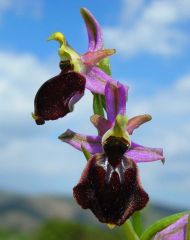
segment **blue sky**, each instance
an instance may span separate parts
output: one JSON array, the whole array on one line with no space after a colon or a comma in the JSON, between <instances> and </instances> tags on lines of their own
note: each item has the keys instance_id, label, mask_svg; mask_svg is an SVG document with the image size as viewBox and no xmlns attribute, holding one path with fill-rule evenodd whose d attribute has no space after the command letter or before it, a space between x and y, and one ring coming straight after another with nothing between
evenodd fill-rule
<instances>
[{"instance_id":1,"label":"blue sky","mask_svg":"<svg viewBox=\"0 0 190 240\"><path fill-rule=\"evenodd\" d=\"M190 0L153 0L149 1L141 0L123 0L110 2L101 0L57 1L56 4L49 0L45 1L41 0L28 1L24 0L0 0L0 109L1 113L0 122L0 189L10 191L17 191L27 193L45 193L72 194L72 188L77 182L86 162L81 154L56 138L68 128L81 132L92 134L96 133L88 118L92 115L90 93L86 90L86 95L75 107L75 111L64 118L53 122L48 122L42 126L36 126L32 120L30 115L33 110L33 99L37 90L42 83L59 72L58 65L59 59L57 53L58 45L54 42L46 42L47 37L53 32L60 31L64 33L68 41L80 53L87 51L87 37L85 27L79 12L80 7L86 6L97 18L103 29L106 47L116 48L117 54L111 58L113 78L118 80L130 86L129 99L127 110L129 117L137 114L150 113L154 119L136 131L132 138L138 142L148 146L163 147L166 158L166 162L164 166L160 163L151 163L139 165L142 184L154 201L172 204L178 206L190 207L190 176L189 172L190 166L190 104Z\"/></svg>"}]
</instances>

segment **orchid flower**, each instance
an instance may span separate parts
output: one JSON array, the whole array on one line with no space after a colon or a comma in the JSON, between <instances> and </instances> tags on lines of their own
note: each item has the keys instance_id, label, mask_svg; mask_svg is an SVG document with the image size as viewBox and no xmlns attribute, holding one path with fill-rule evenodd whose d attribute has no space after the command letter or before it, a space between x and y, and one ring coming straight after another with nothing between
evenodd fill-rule
<instances>
[{"instance_id":1,"label":"orchid flower","mask_svg":"<svg viewBox=\"0 0 190 240\"><path fill-rule=\"evenodd\" d=\"M125 116L126 110L126 104L127 92L124 86L117 81L117 87L113 85L108 82L105 88L106 109L107 115L107 120L103 117L98 115L94 115L91 117L91 121L98 130L98 136L94 136L75 133L75 132L69 129L59 137L63 141L71 145L82 152L81 146L85 147L90 154L100 153L103 151L102 142L106 135L114 125L117 121L117 115ZM135 163L148 162L160 160L164 161L163 152L161 148L154 148L146 147L131 141L129 148L125 153L125 157L132 159ZM151 120L151 116L147 114L136 116L128 120L126 119L125 133L131 135L132 135L133 131L144 123Z\"/></svg>"},{"instance_id":2,"label":"orchid flower","mask_svg":"<svg viewBox=\"0 0 190 240\"><path fill-rule=\"evenodd\" d=\"M138 162L147 162L159 160L164 160L162 149L145 147L131 141L130 136L137 127L151 119L150 115L141 115L128 120L125 114L126 110L126 102L127 92L124 86L118 82L116 86L108 82L105 88L105 94L107 119L97 115L92 116L91 120L92 122L98 130L98 136L89 136L76 133L70 130L68 130L59 137L63 141L73 146L78 150L82 150L83 147L93 155L89 160L83 172L79 183L74 187L73 192L75 198L79 204L85 209L89 208L96 216L100 221L108 224L119 225L123 224L135 211L140 210L145 207L149 199L148 195L143 189L140 183L138 171L136 164Z\"/></svg>"},{"instance_id":3,"label":"orchid flower","mask_svg":"<svg viewBox=\"0 0 190 240\"><path fill-rule=\"evenodd\" d=\"M73 110L74 104L79 101L84 94L85 88L89 89L93 93L104 94L107 81L110 81L114 86L117 82L115 81L98 67L98 63L103 59L115 53L115 49L103 49L103 39L101 29L99 24L90 12L86 9L82 7L81 12L82 16L85 22L88 34L88 50L85 54L81 55L71 48L63 34L59 32L53 33L47 40L56 40L60 45L59 52L58 52L61 59L60 64L61 72L56 76L45 82L40 88L35 96L33 117L38 125L43 124L48 120L54 120L64 116Z\"/></svg>"},{"instance_id":4,"label":"orchid flower","mask_svg":"<svg viewBox=\"0 0 190 240\"><path fill-rule=\"evenodd\" d=\"M187 233L189 214L185 214L185 215L175 222L156 234L154 238L154 240L183 240L190 239L186 237Z\"/></svg>"}]
</instances>

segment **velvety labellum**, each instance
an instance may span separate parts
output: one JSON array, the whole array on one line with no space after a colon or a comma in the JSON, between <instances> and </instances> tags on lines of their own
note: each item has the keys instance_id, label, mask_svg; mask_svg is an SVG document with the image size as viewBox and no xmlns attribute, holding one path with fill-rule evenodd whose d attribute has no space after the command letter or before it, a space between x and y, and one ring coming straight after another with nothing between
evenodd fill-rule
<instances>
[{"instance_id":1,"label":"velvety labellum","mask_svg":"<svg viewBox=\"0 0 190 240\"><path fill-rule=\"evenodd\" d=\"M35 119L37 124L44 124L46 120L54 120L64 116L68 113L72 111L74 103L75 103L82 97L84 93L86 80L82 75L78 73L73 71L73 67L68 60L60 63L60 67L62 70L60 74L54 77L47 81L41 86L36 95L34 103L35 111L34 110Z\"/></svg>"},{"instance_id":2,"label":"velvety labellum","mask_svg":"<svg viewBox=\"0 0 190 240\"><path fill-rule=\"evenodd\" d=\"M121 225L136 211L144 208L149 199L147 193L142 188L139 181L138 171L135 162L127 158L123 155L127 148L120 140L112 138L104 149L106 153L96 154L89 160L78 184L74 187L73 192L75 198L81 207L85 209L89 208L101 222L110 224ZM113 155L109 147L113 147Z\"/></svg>"}]
</instances>

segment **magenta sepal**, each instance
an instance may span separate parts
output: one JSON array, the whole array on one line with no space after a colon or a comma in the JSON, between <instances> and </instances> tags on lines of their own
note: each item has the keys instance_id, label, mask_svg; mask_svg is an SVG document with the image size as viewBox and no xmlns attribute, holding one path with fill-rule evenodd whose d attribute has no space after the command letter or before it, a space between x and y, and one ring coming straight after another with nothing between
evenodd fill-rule
<instances>
[{"instance_id":1,"label":"magenta sepal","mask_svg":"<svg viewBox=\"0 0 190 240\"><path fill-rule=\"evenodd\" d=\"M102 32L101 28L99 24L95 18L89 10L85 8L81 8L81 14L85 22L88 35L88 45L89 43L88 49L90 52L99 50L103 48L103 39Z\"/></svg>"},{"instance_id":2,"label":"magenta sepal","mask_svg":"<svg viewBox=\"0 0 190 240\"><path fill-rule=\"evenodd\" d=\"M137 144L133 142L131 143L131 147L126 151L125 156L131 159L135 162L137 163L146 162L158 161L159 160L164 161L163 150L160 148L153 148L147 147Z\"/></svg>"},{"instance_id":3,"label":"magenta sepal","mask_svg":"<svg viewBox=\"0 0 190 240\"><path fill-rule=\"evenodd\" d=\"M189 214L186 214L174 223L170 225L166 228L163 230L159 232L155 235L154 240L187 240L186 236L187 232L187 230Z\"/></svg>"},{"instance_id":4,"label":"magenta sepal","mask_svg":"<svg viewBox=\"0 0 190 240\"><path fill-rule=\"evenodd\" d=\"M59 138L60 140L71 145L75 148L81 151L83 151L82 150L81 146L85 147L86 150L92 154L103 152L102 151L101 139L100 136L88 136L83 134L79 134L69 129L64 133L59 136Z\"/></svg>"},{"instance_id":5,"label":"magenta sepal","mask_svg":"<svg viewBox=\"0 0 190 240\"><path fill-rule=\"evenodd\" d=\"M105 90L106 105L107 119L112 123L114 123L115 120L117 115L125 115L126 113L126 101L128 92L126 90L124 86L118 82L117 82L116 86L110 83L112 82L108 81L106 85Z\"/></svg>"}]
</instances>

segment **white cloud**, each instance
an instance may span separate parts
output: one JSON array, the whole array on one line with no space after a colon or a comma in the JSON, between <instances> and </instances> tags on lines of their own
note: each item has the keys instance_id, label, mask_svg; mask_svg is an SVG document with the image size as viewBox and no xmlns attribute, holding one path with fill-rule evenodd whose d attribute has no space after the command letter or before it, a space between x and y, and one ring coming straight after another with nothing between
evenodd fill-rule
<instances>
[{"instance_id":1,"label":"white cloud","mask_svg":"<svg viewBox=\"0 0 190 240\"><path fill-rule=\"evenodd\" d=\"M29 16L37 19L41 17L43 12L43 0L35 0L31 1L23 0L1 0L0 3L0 20L1 22L3 18L7 12L11 12L19 16Z\"/></svg>"},{"instance_id":2,"label":"white cloud","mask_svg":"<svg viewBox=\"0 0 190 240\"><path fill-rule=\"evenodd\" d=\"M1 12L6 10L10 8L11 4L11 0L1 0L0 3L0 10Z\"/></svg>"},{"instance_id":3,"label":"white cloud","mask_svg":"<svg viewBox=\"0 0 190 240\"><path fill-rule=\"evenodd\" d=\"M0 126L0 130L2 138L1 141L10 141L10 139L20 138L29 134L33 135L37 133L33 125L30 115L33 110L33 99L34 95L41 83L42 83L53 75L53 72L48 64L45 65L38 60L34 56L26 54L25 55L21 55L14 53L10 53L0 52L0 58L3 59L0 68L0 107L1 111Z\"/></svg>"},{"instance_id":4,"label":"white cloud","mask_svg":"<svg viewBox=\"0 0 190 240\"><path fill-rule=\"evenodd\" d=\"M181 92L185 94L189 94L190 90L190 74L185 76L176 83L176 90Z\"/></svg>"},{"instance_id":5,"label":"white cloud","mask_svg":"<svg viewBox=\"0 0 190 240\"><path fill-rule=\"evenodd\" d=\"M50 76L51 70L49 71L47 70L48 68L34 57L35 56L24 54L26 55L21 55L17 54L0 52L0 58L3 60L0 67L1 78L0 87L1 94L0 98L3 103L2 108L3 106L3 111L9 111L11 106L12 112L17 111L16 112L29 109L31 107L31 103L29 101L29 96L33 96L32 95L39 85L41 83ZM3 99L7 99L9 101L3 101Z\"/></svg>"},{"instance_id":6,"label":"white cloud","mask_svg":"<svg viewBox=\"0 0 190 240\"><path fill-rule=\"evenodd\" d=\"M190 99L190 95L188 89L190 82L190 74L188 74L183 77L175 82L167 89L158 91L157 94L151 97L146 97L142 99L138 99L138 102L129 102L129 115L136 115L143 112L151 114L153 117L151 131L146 138L150 139L151 138L153 139L152 142L159 143L161 138L161 143L166 147L169 157L173 157L182 153L187 153L190 155L189 141L190 127L190 121L189 123L190 115L190 109L189 105Z\"/></svg>"},{"instance_id":7,"label":"white cloud","mask_svg":"<svg viewBox=\"0 0 190 240\"><path fill-rule=\"evenodd\" d=\"M185 29L180 28L179 24L187 23L190 19L190 13L188 10L190 7L190 0L162 0L158 1L156 0L152 0L148 2L144 0L123 0L122 3L121 17L118 25L111 27L105 27L104 32L106 43L110 46L115 47L119 52L134 55L143 52L147 52L161 55L166 56L175 54L180 52L186 45L189 41L190 35Z\"/></svg>"},{"instance_id":8,"label":"white cloud","mask_svg":"<svg viewBox=\"0 0 190 240\"><path fill-rule=\"evenodd\" d=\"M145 187L150 193L153 199L158 199L166 203L174 203L183 207L189 207L188 202L190 201L190 197L188 191L190 187L190 178L189 173L190 164L189 160L190 156L190 146L189 142L190 136L190 109L189 105L190 99L189 89L190 81L190 74L187 74L174 82L171 86L164 90L158 90L157 94L153 96L148 96L134 101L131 97L128 106L128 114L131 116L146 113L151 114L153 118L151 122L139 129L134 134L133 139L142 144L154 147L163 147L166 160L166 162L164 166L158 163L153 163L140 165L142 179Z\"/></svg>"},{"instance_id":9,"label":"white cloud","mask_svg":"<svg viewBox=\"0 0 190 240\"><path fill-rule=\"evenodd\" d=\"M75 107L75 111L64 118L56 121L49 122L42 126L37 126L31 118L31 113L33 110L33 104L35 93L42 83L58 73L59 69L54 64L46 62L42 62L32 55L26 54L21 55L17 53L0 52L0 58L4 60L0 66L0 107L1 111L0 126L1 137L0 140L0 178L1 180L0 187L9 189L29 192L36 191L61 191L63 186L63 192L71 193L72 187L78 180L82 170L85 164L85 160L82 155L76 150L58 140L57 137L69 127L76 131L90 133L95 131L89 122L89 118L92 113L91 109L92 99L91 93L87 92L83 98ZM53 183L49 183L47 179L52 179ZM58 180L61 178L62 183Z\"/></svg>"},{"instance_id":10,"label":"white cloud","mask_svg":"<svg viewBox=\"0 0 190 240\"><path fill-rule=\"evenodd\" d=\"M60 175L65 175L69 177L69 175L73 177L80 176L80 171L84 166L86 161L79 152L73 150L73 148L68 145L64 144L57 139L53 139L45 137L37 136L38 137L27 139L20 139L12 140L7 144L1 146L1 159L0 157L1 172L14 172L14 174L31 173L40 175L46 177Z\"/></svg>"},{"instance_id":11,"label":"white cloud","mask_svg":"<svg viewBox=\"0 0 190 240\"><path fill-rule=\"evenodd\" d=\"M172 117L177 118L184 115L189 114L190 114L189 102L190 98L189 89L190 91L190 74L187 74L180 79L175 82L167 88L160 89L153 97L149 102L145 100L146 101L140 101L136 107L135 108L135 113L136 113L141 110L139 109L144 109L145 111L150 112L154 114L158 114L161 116L168 117Z\"/></svg>"}]
</instances>

